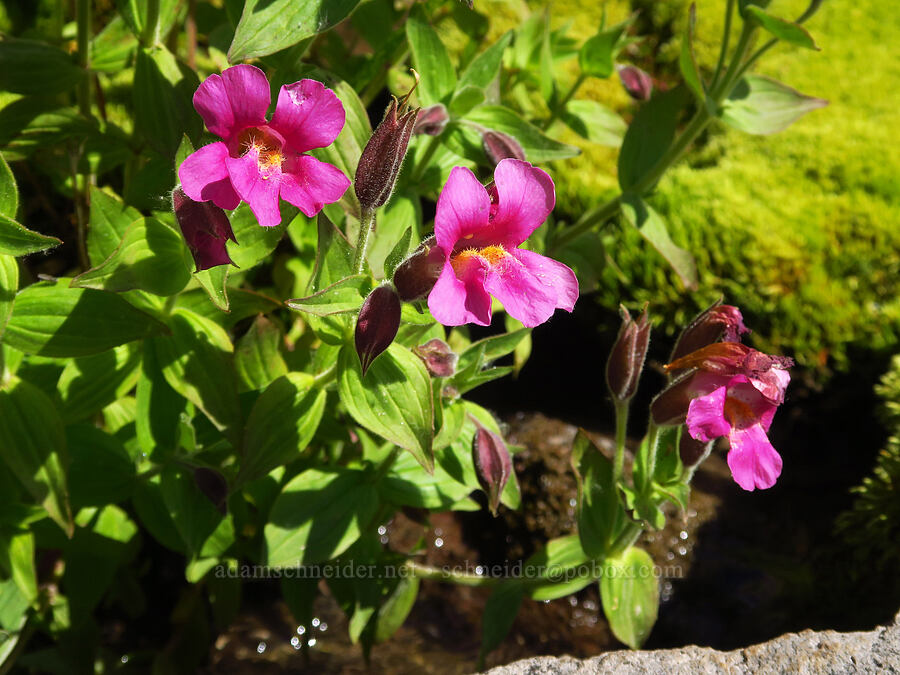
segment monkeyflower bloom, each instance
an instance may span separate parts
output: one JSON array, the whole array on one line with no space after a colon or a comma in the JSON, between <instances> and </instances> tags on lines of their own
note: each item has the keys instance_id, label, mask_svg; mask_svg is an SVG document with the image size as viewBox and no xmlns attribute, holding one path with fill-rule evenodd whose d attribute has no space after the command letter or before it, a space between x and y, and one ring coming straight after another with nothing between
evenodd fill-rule
<instances>
[{"instance_id":1,"label":"monkeyflower bloom","mask_svg":"<svg viewBox=\"0 0 900 675\"><path fill-rule=\"evenodd\" d=\"M563 264L528 250L518 248L547 217L555 205L554 183L547 173L522 160L504 159L496 166L493 185L486 189L468 168L454 167L437 203L435 222L436 249L443 260L442 270L428 297L428 306L435 319L445 325L452 326L470 323L489 325L491 321L491 295L504 305L507 313L531 328L548 320L557 307L571 311L578 296L578 284L573 271Z\"/></svg>"},{"instance_id":2,"label":"monkeyflower bloom","mask_svg":"<svg viewBox=\"0 0 900 675\"><path fill-rule=\"evenodd\" d=\"M651 410L657 422L678 422L688 400L685 421L689 435L697 441L708 442L722 436L728 436L730 446L727 461L736 482L745 490L770 488L781 473L782 459L769 441L767 434L776 410L783 403L785 391L790 379L787 369L794 364L790 358L767 355L737 342L721 342L709 345L668 364L667 369L691 369L654 400Z\"/></svg>"},{"instance_id":3,"label":"monkeyflower bloom","mask_svg":"<svg viewBox=\"0 0 900 675\"><path fill-rule=\"evenodd\" d=\"M262 226L275 226L281 222L279 197L292 204L311 217L318 213L323 205L339 201L351 182L339 169L305 154L308 150L331 145L343 127L345 119L344 107L334 93L318 81L306 79L281 87L273 117L268 122L266 116L270 103L270 87L263 70L250 65L237 65L206 79L194 94L193 103L209 130L224 140L200 148L184 160L178 172L184 192L190 199L200 202L211 201L221 208L231 210L244 200Z\"/></svg>"}]
</instances>

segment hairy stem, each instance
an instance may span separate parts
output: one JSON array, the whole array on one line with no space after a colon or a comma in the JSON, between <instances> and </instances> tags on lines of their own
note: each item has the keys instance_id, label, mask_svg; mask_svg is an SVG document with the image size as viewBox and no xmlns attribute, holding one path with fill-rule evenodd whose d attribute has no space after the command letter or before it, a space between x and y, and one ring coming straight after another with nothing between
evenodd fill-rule
<instances>
[{"instance_id":1,"label":"hairy stem","mask_svg":"<svg viewBox=\"0 0 900 675\"><path fill-rule=\"evenodd\" d=\"M408 575L423 579L442 581L467 586L493 586L498 584L501 579L457 570L450 568L440 568L421 564L408 560L403 565Z\"/></svg>"},{"instance_id":2,"label":"hairy stem","mask_svg":"<svg viewBox=\"0 0 900 675\"><path fill-rule=\"evenodd\" d=\"M367 209L363 208L361 213L360 226L353 265L354 274L362 274L365 263L365 255L370 234L375 225L376 217L376 213L375 209Z\"/></svg>"}]
</instances>

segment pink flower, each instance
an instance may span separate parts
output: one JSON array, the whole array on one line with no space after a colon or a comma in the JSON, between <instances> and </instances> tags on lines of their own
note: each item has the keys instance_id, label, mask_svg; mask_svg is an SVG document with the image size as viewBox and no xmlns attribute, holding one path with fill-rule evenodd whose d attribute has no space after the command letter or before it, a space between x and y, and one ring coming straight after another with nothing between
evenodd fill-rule
<instances>
[{"instance_id":1,"label":"pink flower","mask_svg":"<svg viewBox=\"0 0 900 675\"><path fill-rule=\"evenodd\" d=\"M707 346L669 364L666 369L695 368L669 388L675 394L681 393L691 397L686 416L687 429L691 437L699 441L708 442L721 436L728 436L730 445L727 461L736 482L746 490L770 488L781 473L782 459L769 441L767 434L776 410L783 401L786 388L790 380L787 370L793 363L791 359L767 355L739 343L723 342ZM654 404L665 396L663 392Z\"/></svg>"},{"instance_id":2,"label":"pink flower","mask_svg":"<svg viewBox=\"0 0 900 675\"><path fill-rule=\"evenodd\" d=\"M318 81L307 79L281 87L272 121L265 120L270 101L270 85L261 69L249 65L238 65L227 69L220 75L211 75L199 87L193 97L194 106L210 131L224 139L198 149L183 162L178 171L184 192L195 201L210 201L224 209L235 209L241 201L247 202L261 226L275 226L281 222L279 197L298 207L307 217L317 214L323 205L339 200L351 183L339 169L303 153L332 143L344 126L345 114L341 103L334 93Z\"/></svg>"},{"instance_id":3,"label":"pink flower","mask_svg":"<svg viewBox=\"0 0 900 675\"><path fill-rule=\"evenodd\" d=\"M448 326L470 323L489 325L491 321L491 295L502 302L508 314L530 327L544 323L558 307L571 312L578 297L578 283L572 270L559 262L519 247L535 229L543 223L555 205L554 183L547 173L522 160L504 159L497 166L489 192L468 168L454 167L438 201L435 220L436 247L443 256L443 268L428 298L428 306L435 319Z\"/></svg>"}]
</instances>

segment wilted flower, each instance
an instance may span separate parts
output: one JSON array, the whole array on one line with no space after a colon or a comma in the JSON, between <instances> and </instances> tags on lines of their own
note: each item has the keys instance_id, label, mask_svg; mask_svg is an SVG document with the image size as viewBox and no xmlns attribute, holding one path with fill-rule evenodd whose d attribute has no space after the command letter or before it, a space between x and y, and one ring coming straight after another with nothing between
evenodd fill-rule
<instances>
[{"instance_id":1,"label":"wilted flower","mask_svg":"<svg viewBox=\"0 0 900 675\"><path fill-rule=\"evenodd\" d=\"M542 224L556 203L553 180L543 171L526 162L504 158L496 168L490 194L468 168L454 167L438 201L435 219L436 244L444 256L443 269L427 300L432 314L440 323L450 326L472 323L489 326L491 319L491 295L502 302L508 314L530 328L548 320L557 307L571 312L578 297L578 283L573 271L563 264L528 250L518 248L536 228Z\"/></svg>"},{"instance_id":2,"label":"wilted flower","mask_svg":"<svg viewBox=\"0 0 900 675\"><path fill-rule=\"evenodd\" d=\"M699 315L683 330L670 357L670 361L674 361L695 351L715 342L740 342L742 334L749 333L749 329L744 325L741 313L737 307L721 304L717 302Z\"/></svg>"},{"instance_id":3,"label":"wilted flower","mask_svg":"<svg viewBox=\"0 0 900 675\"><path fill-rule=\"evenodd\" d=\"M193 470L193 475L195 483L198 488L213 504L222 515L225 515L227 508L228 484L224 476L216 470L204 467L198 467Z\"/></svg>"},{"instance_id":4,"label":"wilted flower","mask_svg":"<svg viewBox=\"0 0 900 675\"><path fill-rule=\"evenodd\" d=\"M512 473L512 463L509 451L501 436L478 425L476 433L473 439L473 458L477 477L482 488L488 496L489 506L492 513L496 515L502 492Z\"/></svg>"},{"instance_id":5,"label":"wilted flower","mask_svg":"<svg viewBox=\"0 0 900 675\"><path fill-rule=\"evenodd\" d=\"M180 186L172 192L173 206L176 219L196 264L196 272L226 264L234 264L227 251L226 242L229 239L237 244L230 222L222 209L210 202L197 202L189 198Z\"/></svg>"},{"instance_id":6,"label":"wilted flower","mask_svg":"<svg viewBox=\"0 0 900 675\"><path fill-rule=\"evenodd\" d=\"M656 424L678 424L685 421L691 438L705 443L726 435L731 445L727 460L735 481L746 490L772 487L781 471L782 460L769 441L767 434L777 407L782 403L790 377L787 370L794 362L789 358L767 355L739 343L723 342L709 345L669 364L666 369L690 369L659 395L652 403L651 411Z\"/></svg>"},{"instance_id":7,"label":"wilted flower","mask_svg":"<svg viewBox=\"0 0 900 675\"><path fill-rule=\"evenodd\" d=\"M270 122L265 119L271 98L269 84L263 71L251 65L237 65L206 79L195 92L192 102L209 130L224 140L200 148L181 164L178 172L184 191L193 201L210 201L224 209L235 209L241 201L247 202L261 226L275 226L281 222L279 197L298 207L307 217L317 214L323 205L338 201L351 182L339 169L303 153L332 143L343 128L345 116L341 101L319 81L306 79L281 87L274 114Z\"/></svg>"},{"instance_id":8,"label":"wilted flower","mask_svg":"<svg viewBox=\"0 0 900 675\"><path fill-rule=\"evenodd\" d=\"M363 376L374 360L390 346L397 334L401 318L401 307L399 298L391 285L381 285L373 290L365 300L360 310L355 329L355 346L361 365Z\"/></svg>"},{"instance_id":9,"label":"wilted flower","mask_svg":"<svg viewBox=\"0 0 900 675\"><path fill-rule=\"evenodd\" d=\"M640 375L642 371L649 343L650 325L646 307L636 322L625 307L621 307L622 324L608 360L606 370L607 385L614 398L621 402L630 400L636 391Z\"/></svg>"},{"instance_id":10,"label":"wilted flower","mask_svg":"<svg viewBox=\"0 0 900 675\"><path fill-rule=\"evenodd\" d=\"M621 82L626 91L633 99L641 101L646 101L650 99L653 87L653 82L651 76L640 68L632 65L618 67L618 74Z\"/></svg>"},{"instance_id":11,"label":"wilted flower","mask_svg":"<svg viewBox=\"0 0 900 675\"><path fill-rule=\"evenodd\" d=\"M487 130L482 135L482 143L483 149L489 161L495 166L504 159L509 158L516 159L524 161L526 158L524 150L517 140L509 135L491 130Z\"/></svg>"},{"instance_id":12,"label":"wilted flower","mask_svg":"<svg viewBox=\"0 0 900 675\"><path fill-rule=\"evenodd\" d=\"M413 352L422 359L430 374L436 377L449 377L453 375L459 358L458 354L452 351L447 343L438 338L434 338L424 344L413 348Z\"/></svg>"}]
</instances>

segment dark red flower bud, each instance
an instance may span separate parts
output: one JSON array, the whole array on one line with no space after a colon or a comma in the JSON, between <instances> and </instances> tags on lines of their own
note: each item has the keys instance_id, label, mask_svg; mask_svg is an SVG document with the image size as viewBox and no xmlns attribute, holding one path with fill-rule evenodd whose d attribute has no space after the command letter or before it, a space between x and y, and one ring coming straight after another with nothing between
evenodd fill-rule
<instances>
[{"instance_id":1,"label":"dark red flower bud","mask_svg":"<svg viewBox=\"0 0 900 675\"><path fill-rule=\"evenodd\" d=\"M688 372L675 380L653 399L650 409L653 422L659 426L676 426L685 422L690 402L697 394L694 385L694 372Z\"/></svg>"},{"instance_id":2,"label":"dark red flower bud","mask_svg":"<svg viewBox=\"0 0 900 675\"><path fill-rule=\"evenodd\" d=\"M500 502L500 497L507 482L512 472L512 460L508 449L501 436L478 425L473 441L473 459L478 480L482 488L488 496L490 510L495 516Z\"/></svg>"},{"instance_id":3,"label":"dark red flower bud","mask_svg":"<svg viewBox=\"0 0 900 675\"><path fill-rule=\"evenodd\" d=\"M646 101L650 99L653 88L653 82L650 75L636 66L629 65L619 67L618 72L620 80L627 93L635 100L642 101Z\"/></svg>"},{"instance_id":4,"label":"dark red flower bud","mask_svg":"<svg viewBox=\"0 0 900 675\"><path fill-rule=\"evenodd\" d=\"M721 304L717 302L699 315L683 330L670 357L670 361L674 361L711 344L719 341L730 342L740 342L742 334L748 333L749 329L744 325L741 313L737 307Z\"/></svg>"},{"instance_id":5,"label":"dark red flower bud","mask_svg":"<svg viewBox=\"0 0 900 675\"><path fill-rule=\"evenodd\" d=\"M429 293L443 270L445 259L445 254L442 249L436 246L436 238L432 236L424 240L414 252L396 268L392 280L401 300L405 302L411 302L424 297Z\"/></svg>"},{"instance_id":6,"label":"dark red flower bud","mask_svg":"<svg viewBox=\"0 0 900 675\"><path fill-rule=\"evenodd\" d=\"M696 440L690 436L686 429L682 431L679 446L679 452L682 463L685 468L689 468L698 464L708 456L712 446L712 442L705 442Z\"/></svg>"},{"instance_id":7,"label":"dark red flower bud","mask_svg":"<svg viewBox=\"0 0 900 675\"><path fill-rule=\"evenodd\" d=\"M441 102L420 110L417 121L413 131L413 135L424 134L432 136L436 136L441 134L449 121L449 116L446 108Z\"/></svg>"},{"instance_id":8,"label":"dark red flower bud","mask_svg":"<svg viewBox=\"0 0 900 675\"><path fill-rule=\"evenodd\" d=\"M172 193L173 206L177 222L194 259L197 272L224 264L234 264L227 253L226 242L229 239L237 244L230 222L223 209L210 202L197 202L190 199L178 185Z\"/></svg>"},{"instance_id":9,"label":"dark red flower bud","mask_svg":"<svg viewBox=\"0 0 900 675\"><path fill-rule=\"evenodd\" d=\"M502 159L511 158L526 161L525 153L522 147L516 139L509 135L491 130L488 130L483 133L482 138L483 149L489 161L495 167Z\"/></svg>"},{"instance_id":10,"label":"dark red flower bud","mask_svg":"<svg viewBox=\"0 0 900 675\"><path fill-rule=\"evenodd\" d=\"M431 375L438 377L450 377L455 373L456 365L458 361L458 354L454 353L445 341L435 338L420 346L413 348L413 352L422 359Z\"/></svg>"},{"instance_id":11,"label":"dark red flower bud","mask_svg":"<svg viewBox=\"0 0 900 675\"><path fill-rule=\"evenodd\" d=\"M226 501L228 494L228 487L227 482L223 475L217 471L209 468L202 467L194 468L194 481L198 488L213 504L223 516L226 512Z\"/></svg>"},{"instance_id":12,"label":"dark red flower bud","mask_svg":"<svg viewBox=\"0 0 900 675\"><path fill-rule=\"evenodd\" d=\"M395 183L407 151L409 141L416 123L419 109L406 110L407 94L402 104L393 96L381 122L373 133L361 155L355 177L355 191L362 209L375 209L385 204L393 191Z\"/></svg>"},{"instance_id":13,"label":"dark red flower bud","mask_svg":"<svg viewBox=\"0 0 900 675\"><path fill-rule=\"evenodd\" d=\"M360 360L363 376L375 359L391 345L398 331L401 317L400 300L391 285L383 285L374 289L365 300L360 310L355 329L355 347Z\"/></svg>"},{"instance_id":14,"label":"dark red flower bud","mask_svg":"<svg viewBox=\"0 0 900 675\"><path fill-rule=\"evenodd\" d=\"M646 306L636 322L623 306L620 310L623 322L607 363L606 372L607 384L612 396L620 402L628 401L635 393L643 367L649 343L650 324Z\"/></svg>"}]
</instances>

